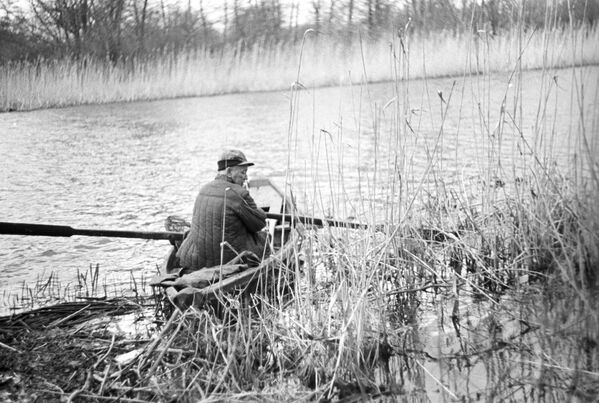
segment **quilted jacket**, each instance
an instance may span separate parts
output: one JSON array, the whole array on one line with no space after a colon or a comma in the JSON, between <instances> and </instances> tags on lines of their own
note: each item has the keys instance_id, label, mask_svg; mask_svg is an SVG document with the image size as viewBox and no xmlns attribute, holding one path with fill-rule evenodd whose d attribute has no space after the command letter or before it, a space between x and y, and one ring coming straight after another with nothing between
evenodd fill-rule
<instances>
[{"instance_id":1,"label":"quilted jacket","mask_svg":"<svg viewBox=\"0 0 599 403\"><path fill-rule=\"evenodd\" d=\"M257 207L248 190L234 183L227 181L226 177L219 176L201 188L195 202L190 231L176 254L182 266L193 270L225 264L242 252L248 250L254 253L259 257L263 257L265 238L260 230L266 226L266 215L264 211Z\"/></svg>"}]
</instances>

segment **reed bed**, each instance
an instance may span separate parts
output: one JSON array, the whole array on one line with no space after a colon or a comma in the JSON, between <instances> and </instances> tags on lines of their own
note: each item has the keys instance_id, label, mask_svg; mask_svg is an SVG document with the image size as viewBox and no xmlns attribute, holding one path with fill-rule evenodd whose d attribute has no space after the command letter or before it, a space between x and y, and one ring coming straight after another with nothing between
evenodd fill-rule
<instances>
[{"instance_id":1,"label":"reed bed","mask_svg":"<svg viewBox=\"0 0 599 403\"><path fill-rule=\"evenodd\" d=\"M584 70L573 70L575 99L567 132L556 133L549 112L554 106L548 100L555 71L551 66L543 66L543 82L538 93L536 118L523 124L520 93L509 88L521 88L527 47L520 48L520 57L512 59L504 97L494 104L489 76L478 76L479 71L490 72L496 67L493 53L488 49L476 54L477 68L468 63L463 78L479 101L472 134L481 142L474 179L460 176L460 156L455 124L465 113L460 107L459 94L430 91L423 103L414 105L402 83L414 65L401 37L394 53L395 97L385 107L369 109L374 124L361 130L367 131L371 148L354 143L349 146L342 127L336 135L315 136L312 155L325 154L328 176L314 169L309 180L318 190L310 196L315 213L331 212L336 215L356 215L383 233L354 234L330 232L313 240L321 263L307 268L334 274L327 289L321 296L299 306L301 329L327 329L324 339L337 338L334 354L314 360L326 389L321 397L344 398L335 381L356 382L354 393L372 398L389 391L399 400L467 400L481 398L505 401L538 400L561 401L572 396L584 400L594 397L599 376L597 341L599 329L596 301L598 257L599 191L596 158L596 102L581 103ZM356 175L362 180L357 184L345 182L344 177L356 178L343 163L343 158L360 158L362 152L374 167ZM432 119L432 125L420 125L412 108L428 106L425 119ZM444 240L433 243L418 230L423 222ZM444 152L447 142L457 142L451 155ZM556 146L555 137L569 138L568 145ZM363 360L374 347L376 352L372 361ZM356 187L363 199L351 199ZM573 60L580 60L581 54L573 48ZM562 160L569 150L575 158ZM334 185L323 186L323 177ZM455 126L445 123L453 117ZM293 132L289 144L296 143Z\"/></svg>"},{"instance_id":2,"label":"reed bed","mask_svg":"<svg viewBox=\"0 0 599 403\"><path fill-rule=\"evenodd\" d=\"M95 301L104 301L112 299L126 298L136 303L140 304L152 296L152 291L143 275L139 278L131 271L128 282L117 282L101 273L100 266L91 264L87 270L81 270L77 272L76 281L66 283L59 278L59 274L55 272L40 274L33 283L24 283L17 289L4 292L2 296L0 314L13 315L38 309L55 304L66 303L77 303L82 300Z\"/></svg>"},{"instance_id":3,"label":"reed bed","mask_svg":"<svg viewBox=\"0 0 599 403\"><path fill-rule=\"evenodd\" d=\"M343 127L336 133L315 133L306 174L290 173L289 184L304 181L310 185L300 204L312 209L313 215L355 216L371 225L363 231L331 228L305 231L301 261L283 269L295 271L297 280L289 293L241 301L233 299L220 317L198 309L173 313L159 345L193 353L188 359L157 353L136 362L138 368L152 361L150 374L163 381L138 396L149 400L171 395L183 400L313 400L390 399L402 401L456 400L561 401L573 396L583 400L595 397L599 366L597 342L599 327L596 302L597 230L599 215L595 206L599 191L593 154L583 141L578 141L577 157L566 168L542 143L526 136L517 110L489 102L487 76L466 74L482 94L477 132L483 139L478 179L470 181L446 177L444 167L451 166L439 145L447 141L445 121L455 98L430 99L442 108L432 142L418 148L409 143L426 134L410 122L409 94L400 90L402 80L411 70L410 54L397 43L395 63L397 98L408 102L391 102L391 119L373 109L373 126L365 128L373 145L366 158L380 162L359 175L359 184L344 182L348 169L344 164L344 155L360 157L357 143L348 148ZM581 118L589 111L582 105L583 112L572 115L574 132L560 134L581 139L593 130L596 119ZM296 148L298 132L293 116L302 99L298 92L292 93L288 151L291 159L300 157ZM547 139L552 135L541 111L531 137ZM513 59L509 85L518 87L524 58ZM489 72L493 58L491 50L480 53L480 66ZM415 170L413 162L417 153L425 153L425 170ZM488 112L493 107L506 112L494 118ZM506 152L514 153L507 166L501 162ZM147 378L140 378L136 387L149 385ZM543 80L552 81L552 71L548 68ZM506 146L500 142L509 136L515 140ZM433 232L420 232L424 222ZM351 197L357 187L362 198ZM551 106L539 101L541 110ZM303 77L303 62L297 77Z\"/></svg>"},{"instance_id":4,"label":"reed bed","mask_svg":"<svg viewBox=\"0 0 599 403\"><path fill-rule=\"evenodd\" d=\"M0 111L15 111L76 105L198 96L256 91L289 90L298 64L299 44L273 43L263 42L249 49L233 45L217 52L206 49L157 53L141 58L120 60L114 63L84 57L80 59L43 60L10 63L0 66ZM594 44L599 40L598 28L582 27L570 30L558 29L525 33L518 29L501 35L494 36L482 31L462 34L434 33L404 37L404 44L410 51L412 67L408 78L455 76L469 72L508 71L517 59L522 69L555 68L599 63L599 52ZM395 79L389 67L389 42L396 34L383 35L380 40L370 40L355 36L349 41L311 32L302 50L302 85L313 87L372 81L386 81ZM482 52L489 57L486 70L480 65Z\"/></svg>"}]
</instances>

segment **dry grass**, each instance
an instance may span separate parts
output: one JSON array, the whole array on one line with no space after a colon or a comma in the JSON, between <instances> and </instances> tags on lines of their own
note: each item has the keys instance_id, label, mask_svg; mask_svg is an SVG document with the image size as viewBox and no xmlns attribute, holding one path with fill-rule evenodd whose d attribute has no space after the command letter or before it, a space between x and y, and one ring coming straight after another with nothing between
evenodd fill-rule
<instances>
[{"instance_id":1,"label":"dry grass","mask_svg":"<svg viewBox=\"0 0 599 403\"><path fill-rule=\"evenodd\" d=\"M76 281L67 282L61 281L55 272L39 274L33 283L24 283L17 289L5 290L0 301L0 315L13 315L25 311L64 302L75 302L88 299L92 301L119 298L127 298L134 301L146 299L152 295L151 290L147 283L147 279L143 275L136 278L135 274L131 272L128 282L119 281L102 274L99 265L91 266L86 270L77 271Z\"/></svg>"},{"instance_id":2,"label":"dry grass","mask_svg":"<svg viewBox=\"0 0 599 403\"><path fill-rule=\"evenodd\" d=\"M230 47L218 52L200 50L177 53L154 54L142 60L122 60L114 64L91 59L38 60L34 63L10 63L0 67L0 110L28 110L70 105L133 101L256 91L287 90L295 80L298 62L299 45L279 44L274 45L260 44L249 50ZM469 35L456 35L444 33L404 38L404 44L410 53L410 78L460 75L474 72L507 71L520 57L522 69L548 68L599 63L599 53L595 44L599 39L599 30L583 27L575 30L554 30L521 34L517 29L500 36L492 36L479 32ZM361 41L358 37L349 43L327 36L310 34L303 50L302 73L302 84L306 86L323 86L370 81L385 81L394 79L389 49L391 34L384 36L378 41ZM488 55L483 63L482 53Z\"/></svg>"},{"instance_id":3,"label":"dry grass","mask_svg":"<svg viewBox=\"0 0 599 403\"><path fill-rule=\"evenodd\" d=\"M301 204L311 206L315 215L328 211L339 217L350 211L372 226L362 231L328 228L306 231L301 252L304 261L291 294L231 301L220 318L200 309L174 313L156 345L131 364L138 376L127 386L147 400L176 396L178 400L334 400L390 397L401 401L456 400L465 399L561 401L572 395L584 401L595 396L599 369L599 318L596 304L599 216L594 201L599 197L599 185L592 171L583 168L596 165L584 142L577 141L579 160L555 170L559 150L554 154L529 142L524 134L515 141L530 152L512 157L513 166L501 166L496 150L519 150L499 144L502 134L523 132L518 115L511 115L510 124L496 124L483 108L497 108L493 103L481 103L481 134L485 139L479 180L466 182L445 177L439 168L444 156L436 146L445 140L444 123L453 101L447 96L443 104L436 138L424 149L415 152L406 133L423 134L407 127L404 105L395 103L393 119L373 119L376 167L359 174L360 183L344 183L347 168L342 161L347 150L343 130L314 140L305 180L315 188ZM288 140L290 160L297 157L296 136L303 136L291 122ZM578 139L595 119L581 121L575 114L572 137ZM397 45L398 83L410 64ZM426 152L424 171L415 171L411 163L416 152ZM509 85L519 86L521 59L512 64L513 77ZM477 75L472 79L485 93L487 77ZM350 198L348 188L361 189L362 199ZM294 92L291 116L303 100ZM481 65L490 66L490 52L481 55ZM506 172L512 172L514 181L505 185ZM536 136L551 136L540 128ZM292 184L297 178L291 173L287 181ZM433 232L421 231L423 223ZM507 112L497 119L508 119ZM303 62L298 75L303 77Z\"/></svg>"}]
</instances>

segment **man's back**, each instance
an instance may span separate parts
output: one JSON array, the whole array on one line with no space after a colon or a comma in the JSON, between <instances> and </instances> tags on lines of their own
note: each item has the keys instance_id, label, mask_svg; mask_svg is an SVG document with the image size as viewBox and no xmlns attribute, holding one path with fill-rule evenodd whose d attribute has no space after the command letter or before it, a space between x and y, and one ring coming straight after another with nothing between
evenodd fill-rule
<instances>
[{"instance_id":1,"label":"man's back","mask_svg":"<svg viewBox=\"0 0 599 403\"><path fill-rule=\"evenodd\" d=\"M191 228L188 236L183 243L177 254L183 267L187 267L194 270L226 263L243 251L248 250L261 257L264 249L264 239L258 232L266 225L266 214L258 208L246 189L239 185L228 181L223 176L216 179L202 187L195 201Z\"/></svg>"}]
</instances>

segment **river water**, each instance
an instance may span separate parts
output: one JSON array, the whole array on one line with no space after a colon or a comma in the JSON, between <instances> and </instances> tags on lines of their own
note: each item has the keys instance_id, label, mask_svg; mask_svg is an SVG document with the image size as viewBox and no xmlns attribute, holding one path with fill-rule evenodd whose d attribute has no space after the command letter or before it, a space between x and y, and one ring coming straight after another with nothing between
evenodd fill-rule
<instances>
[{"instance_id":1,"label":"river water","mask_svg":"<svg viewBox=\"0 0 599 403\"><path fill-rule=\"evenodd\" d=\"M224 147L241 148L256 165L250 169L250 177L267 176L282 186L289 182L298 199L300 210L322 212L343 218L358 213L350 208L339 211L339 197L356 201L372 196L385 186L372 186L373 175L391 171L399 155L412 183L421 183L423 178L441 172L447 184L490 175L486 168L492 162L508 168L504 175L514 175L513 165L520 167L522 155L536 149L535 158L549 155L566 166L580 149L580 121L584 122L588 148L597 151L598 66L583 69L527 72L516 80L508 74L436 79L336 88L309 89L298 92L270 92L89 106L0 114L0 209L2 221L69 225L78 228L120 229L162 231L165 217L175 214L189 217L198 188L214 176L217 156ZM78 272L99 264L102 273L117 282L127 283L131 277L152 276L168 249L168 242L86 237L59 238L0 235L0 292L6 305L9 293L18 293L22 285L54 272L62 282L74 282ZM520 134L528 140L523 144ZM386 181L379 177L376 184Z\"/></svg>"}]
</instances>

